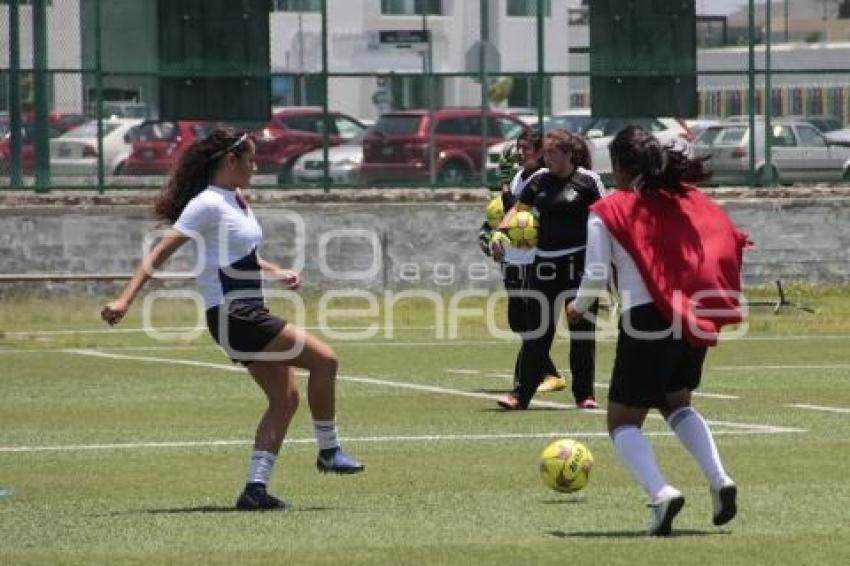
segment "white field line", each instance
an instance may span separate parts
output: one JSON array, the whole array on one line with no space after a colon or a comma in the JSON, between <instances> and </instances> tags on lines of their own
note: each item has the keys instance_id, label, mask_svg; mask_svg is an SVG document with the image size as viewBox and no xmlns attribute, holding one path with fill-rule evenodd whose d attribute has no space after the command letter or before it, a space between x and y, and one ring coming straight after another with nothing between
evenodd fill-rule
<instances>
[{"instance_id":1,"label":"white field line","mask_svg":"<svg viewBox=\"0 0 850 566\"><path fill-rule=\"evenodd\" d=\"M806 404L790 404L786 406L797 408L817 411L838 413L843 414L850 414L850 408L831 407L825 406L814 405Z\"/></svg>"},{"instance_id":2,"label":"white field line","mask_svg":"<svg viewBox=\"0 0 850 566\"><path fill-rule=\"evenodd\" d=\"M699 397L719 399L730 400L737 400L741 398L736 395L696 392L692 395ZM453 368L445 370L445 373L463 375L478 375L482 373L482 370L466 369ZM501 373L488 373L485 377L506 378L512 378L513 374ZM596 387L603 388L607 388L610 386L606 384L596 384Z\"/></svg>"},{"instance_id":3,"label":"white field line","mask_svg":"<svg viewBox=\"0 0 850 566\"><path fill-rule=\"evenodd\" d=\"M9 337L45 336L59 336L64 335L87 334L145 333L149 331L160 332L195 332L201 330L206 330L206 326L175 326L148 329L144 328L110 328L94 329L90 328L80 329L30 330L7 332L0 330L0 334ZM727 343L739 341L793 341L816 340L850 340L850 334L840 335L788 335L746 336L727 341ZM331 328L338 331L353 330L366 330L374 328L380 331L392 330L397 331L413 331L436 330L436 326L392 326L377 325L373 326L335 326ZM614 342L616 337L599 337L598 342ZM307 330L322 330L326 327L306 326ZM451 344L451 340L444 340L442 344ZM496 340L494 342L505 342L510 340Z\"/></svg>"},{"instance_id":4,"label":"white field line","mask_svg":"<svg viewBox=\"0 0 850 566\"><path fill-rule=\"evenodd\" d=\"M380 342L330 341L335 348L359 347L387 348L398 347L404 348L419 347L458 347L511 344L511 341L501 341L456 340L452 341L422 342L413 341L409 342L384 341ZM132 351L157 350L161 351L210 348L217 349L214 343L203 345L187 343L185 346L124 346L100 347L99 350L110 351ZM4 348L0 345L0 354L7 353L15 354L26 353L66 353L69 348Z\"/></svg>"},{"instance_id":5,"label":"white field line","mask_svg":"<svg viewBox=\"0 0 850 566\"><path fill-rule=\"evenodd\" d=\"M499 395L428 385L371 378L339 375L339 380L385 387L390 387L472 398L484 399L493 401L499 399ZM245 370L233 365L229 365L191 360L172 359L143 356L134 356L83 349L67 349L65 353L113 359L119 359L176 365L184 365L217 369L235 372L241 372ZM761 424L710 420L709 424L736 429L778 433L783 432L805 432L805 429ZM567 410L577 410L574 405L549 401L537 400L532 400L531 406ZM583 413L606 414L602 408L593 410L582 410ZM651 413L650 418L662 418L662 416Z\"/></svg>"},{"instance_id":6,"label":"white field line","mask_svg":"<svg viewBox=\"0 0 850 566\"><path fill-rule=\"evenodd\" d=\"M235 446L239 447L252 445L253 441L249 439L237 440L228 440L223 439L202 441L160 441L90 444L50 445L10 446L0 446L0 454L13 453L103 451L147 449L226 447ZM355 437L347 437L340 440L352 443L448 442L497 441L574 437L583 438L603 438L609 436L607 432L591 431L559 431L557 432L532 433L464 434L440 435L410 435ZM732 436L782 434L799 431L791 430L715 430L713 435ZM316 442L314 438L285 439L284 444L289 445L312 444ZM673 437L673 432L644 432L645 436L660 437Z\"/></svg>"},{"instance_id":7,"label":"white field line","mask_svg":"<svg viewBox=\"0 0 850 566\"><path fill-rule=\"evenodd\" d=\"M740 396L727 394L708 393L704 392L697 391L692 393L692 396L706 398L718 399L727 400L736 400L740 399ZM610 387L608 384L596 384L595 386L600 388L604 388L606 389Z\"/></svg>"},{"instance_id":8,"label":"white field line","mask_svg":"<svg viewBox=\"0 0 850 566\"><path fill-rule=\"evenodd\" d=\"M795 370L818 369L850 369L850 364L844 363L836 364L800 365L741 365L723 366L707 367L706 371L731 371L754 370Z\"/></svg>"},{"instance_id":9,"label":"white field line","mask_svg":"<svg viewBox=\"0 0 850 566\"><path fill-rule=\"evenodd\" d=\"M206 326L176 326L174 327L139 328L119 328L85 329L37 330L6 332L0 331L2 335L9 337L46 336L55 336L85 334L145 333L149 332L195 332L208 329ZM359 330L360 331L374 329L381 331L390 329L394 331L420 330L436 330L435 326L394 326L390 327L377 325L373 326L343 326L330 327L337 331ZM322 330L327 327L305 326L306 330Z\"/></svg>"}]
</instances>

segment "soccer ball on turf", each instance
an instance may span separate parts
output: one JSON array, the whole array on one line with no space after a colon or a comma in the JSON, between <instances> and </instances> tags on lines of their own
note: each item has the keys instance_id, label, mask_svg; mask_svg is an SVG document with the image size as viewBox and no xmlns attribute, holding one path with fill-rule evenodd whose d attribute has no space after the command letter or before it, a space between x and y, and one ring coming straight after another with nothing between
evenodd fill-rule
<instances>
[{"instance_id":1,"label":"soccer ball on turf","mask_svg":"<svg viewBox=\"0 0 850 566\"><path fill-rule=\"evenodd\" d=\"M512 245L518 248L534 248L537 244L539 223L537 217L530 212L526 211L520 211L515 214L508 224L507 234L511 241Z\"/></svg>"},{"instance_id":2,"label":"soccer ball on turf","mask_svg":"<svg viewBox=\"0 0 850 566\"><path fill-rule=\"evenodd\" d=\"M501 196L496 196L486 205L486 220L488 225L492 230L498 227L505 214L502 198Z\"/></svg>"},{"instance_id":3,"label":"soccer ball on turf","mask_svg":"<svg viewBox=\"0 0 850 566\"><path fill-rule=\"evenodd\" d=\"M570 439L561 439L550 444L541 452L539 468L542 479L545 485L554 490L565 493L569 493L581 490L587 485L594 462L592 454L584 444Z\"/></svg>"}]
</instances>

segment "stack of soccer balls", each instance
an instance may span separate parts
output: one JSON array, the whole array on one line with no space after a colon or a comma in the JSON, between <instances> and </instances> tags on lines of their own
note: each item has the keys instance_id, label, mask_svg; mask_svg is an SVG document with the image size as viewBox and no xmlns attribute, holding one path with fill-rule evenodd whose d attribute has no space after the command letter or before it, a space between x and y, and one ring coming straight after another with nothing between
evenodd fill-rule
<instances>
[{"instance_id":1,"label":"stack of soccer balls","mask_svg":"<svg viewBox=\"0 0 850 566\"><path fill-rule=\"evenodd\" d=\"M540 458L539 469L542 481L548 487L558 492L569 493L579 491L587 485L594 462L592 454L584 444L570 439L563 439L551 443L542 452Z\"/></svg>"},{"instance_id":2,"label":"stack of soccer balls","mask_svg":"<svg viewBox=\"0 0 850 566\"><path fill-rule=\"evenodd\" d=\"M535 215L528 211L519 211L509 221L507 227L507 235L511 243L514 247L526 249L536 247L538 240L539 221Z\"/></svg>"}]
</instances>

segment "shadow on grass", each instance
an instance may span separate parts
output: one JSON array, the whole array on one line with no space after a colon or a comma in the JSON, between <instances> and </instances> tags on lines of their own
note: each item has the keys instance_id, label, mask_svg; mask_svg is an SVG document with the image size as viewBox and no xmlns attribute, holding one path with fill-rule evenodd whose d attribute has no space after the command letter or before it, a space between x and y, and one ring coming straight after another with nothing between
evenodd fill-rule
<instances>
[{"instance_id":1,"label":"shadow on grass","mask_svg":"<svg viewBox=\"0 0 850 566\"><path fill-rule=\"evenodd\" d=\"M317 506L313 507L302 507L294 506L276 510L256 511L241 511L232 506L211 506L182 507L150 509L145 509L137 512L155 515L168 515L216 513L286 513L320 512L332 510L334 508Z\"/></svg>"},{"instance_id":2,"label":"shadow on grass","mask_svg":"<svg viewBox=\"0 0 850 566\"><path fill-rule=\"evenodd\" d=\"M583 538L587 539L608 538L649 538L645 531L589 531L569 532L558 530L546 532L548 535L559 538ZM714 530L710 531L690 529L674 529L671 535L662 538L667 538L705 536L723 536L732 534L728 531Z\"/></svg>"},{"instance_id":3,"label":"shadow on grass","mask_svg":"<svg viewBox=\"0 0 850 566\"><path fill-rule=\"evenodd\" d=\"M554 499L548 499L540 502L545 505L571 505L584 504L587 502L586 498L580 497L566 497L568 498Z\"/></svg>"},{"instance_id":4,"label":"shadow on grass","mask_svg":"<svg viewBox=\"0 0 850 566\"><path fill-rule=\"evenodd\" d=\"M329 511L335 509L331 507L314 506L312 507L303 507L295 506L277 510L255 511L241 511L232 506L208 505L204 506L162 508L143 509L112 512L90 515L94 517L110 517L145 514L150 515L179 515L202 514L229 513L240 513L247 514L258 513L262 514L271 513L282 513L286 514L297 513Z\"/></svg>"},{"instance_id":5,"label":"shadow on grass","mask_svg":"<svg viewBox=\"0 0 850 566\"><path fill-rule=\"evenodd\" d=\"M485 413L490 412L512 414L533 412L531 413L540 412L560 412L574 410L572 407L566 407L532 406L522 410L508 410L498 406L489 407L478 409L478 412L483 412Z\"/></svg>"}]
</instances>

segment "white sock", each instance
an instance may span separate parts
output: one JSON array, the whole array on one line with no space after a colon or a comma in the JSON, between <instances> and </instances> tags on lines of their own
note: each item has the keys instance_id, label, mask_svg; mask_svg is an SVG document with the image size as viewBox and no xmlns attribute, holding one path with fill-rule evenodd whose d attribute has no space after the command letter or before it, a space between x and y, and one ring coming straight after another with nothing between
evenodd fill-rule
<instances>
[{"instance_id":1,"label":"white sock","mask_svg":"<svg viewBox=\"0 0 850 566\"><path fill-rule=\"evenodd\" d=\"M325 421L315 420L313 421L316 438L320 450L339 448L340 444L338 438L338 431L335 419Z\"/></svg>"},{"instance_id":2,"label":"white sock","mask_svg":"<svg viewBox=\"0 0 850 566\"><path fill-rule=\"evenodd\" d=\"M682 407L671 414L668 419L669 426L675 433L680 441L696 460L713 488L718 490L729 478L724 469L715 443L709 427L703 417L693 407Z\"/></svg>"},{"instance_id":3,"label":"white sock","mask_svg":"<svg viewBox=\"0 0 850 566\"><path fill-rule=\"evenodd\" d=\"M674 489L667 484L662 475L658 466L651 444L635 425L624 425L614 430L611 435L617 454L626 465L634 478L645 490L653 502L663 496L668 495L670 489Z\"/></svg>"},{"instance_id":4,"label":"white sock","mask_svg":"<svg viewBox=\"0 0 850 566\"><path fill-rule=\"evenodd\" d=\"M271 474L278 455L268 452L259 450L255 450L251 457L247 479L247 483L260 483L264 485L268 484Z\"/></svg>"}]
</instances>

